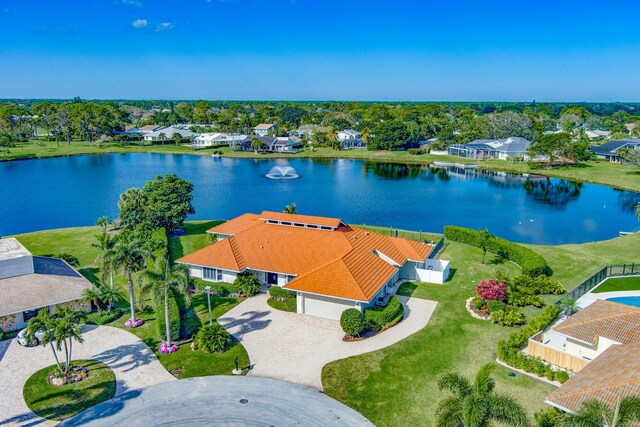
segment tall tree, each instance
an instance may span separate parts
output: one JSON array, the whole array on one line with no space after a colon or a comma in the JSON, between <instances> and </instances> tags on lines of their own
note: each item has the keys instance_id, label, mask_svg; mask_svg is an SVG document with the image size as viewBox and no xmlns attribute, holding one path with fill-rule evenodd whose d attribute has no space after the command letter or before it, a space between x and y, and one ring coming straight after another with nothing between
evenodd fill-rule
<instances>
[{"instance_id":1,"label":"tall tree","mask_svg":"<svg viewBox=\"0 0 640 427\"><path fill-rule=\"evenodd\" d=\"M120 239L114 249L114 257L113 261L115 266L126 274L128 285L130 308L130 320L133 325L135 321L135 302L133 274L142 271L145 267L147 260L151 255L140 242L136 240L128 241Z\"/></svg>"},{"instance_id":2,"label":"tall tree","mask_svg":"<svg viewBox=\"0 0 640 427\"><path fill-rule=\"evenodd\" d=\"M548 157L548 167L551 167L555 161L560 157L565 156L570 149L571 141L570 135L566 133L560 133L556 134L544 134L539 136L531 145L529 149L529 153L531 157L544 156Z\"/></svg>"},{"instance_id":3,"label":"tall tree","mask_svg":"<svg viewBox=\"0 0 640 427\"><path fill-rule=\"evenodd\" d=\"M150 294L157 303L163 302L165 317L165 322L167 347L171 348L170 314L169 305L169 297L170 293L182 295L187 299L187 304L190 296L188 290L190 281L187 266L182 264L171 264L165 256L157 260L153 269L147 269L143 275L143 284L141 290L142 294Z\"/></svg>"},{"instance_id":4,"label":"tall tree","mask_svg":"<svg viewBox=\"0 0 640 427\"><path fill-rule=\"evenodd\" d=\"M526 412L510 395L495 393L495 382L491 376L494 364L487 364L482 367L477 374L473 383L459 374L450 372L442 375L438 380L438 389L449 391L452 395L442 400L437 407L435 425L450 427L488 427L492 421L496 421L504 425L518 427L528 425Z\"/></svg>"},{"instance_id":5,"label":"tall tree","mask_svg":"<svg viewBox=\"0 0 640 427\"><path fill-rule=\"evenodd\" d=\"M483 252L482 262L483 266L485 263L485 259L487 251L491 242L495 238L486 228L481 230L480 230L477 236L478 240L479 247L481 248Z\"/></svg>"}]
</instances>

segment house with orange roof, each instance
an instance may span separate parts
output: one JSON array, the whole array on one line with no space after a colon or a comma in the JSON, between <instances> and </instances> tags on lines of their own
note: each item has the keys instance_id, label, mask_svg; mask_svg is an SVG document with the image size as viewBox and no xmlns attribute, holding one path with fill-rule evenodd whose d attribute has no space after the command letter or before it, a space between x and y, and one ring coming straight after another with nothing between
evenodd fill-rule
<instances>
[{"instance_id":1,"label":"house with orange roof","mask_svg":"<svg viewBox=\"0 0 640 427\"><path fill-rule=\"evenodd\" d=\"M432 259L434 245L402 238L392 237L348 225L338 218L333 218L265 211L260 214L244 214L207 231L219 237L217 242L176 260L188 266L191 275L208 281L233 282L239 273L247 271L254 273L265 286L279 286L296 292L297 312L329 318L338 319L345 309L354 308L362 310L375 304L383 304L396 290L401 279L444 282L449 274L449 262Z\"/></svg>"}]
</instances>

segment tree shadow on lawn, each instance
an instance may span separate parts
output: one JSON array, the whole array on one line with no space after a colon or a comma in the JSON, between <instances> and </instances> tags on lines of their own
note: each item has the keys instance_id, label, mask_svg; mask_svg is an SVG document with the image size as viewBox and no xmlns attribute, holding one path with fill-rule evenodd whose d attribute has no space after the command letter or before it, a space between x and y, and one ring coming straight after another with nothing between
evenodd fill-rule
<instances>
[{"instance_id":1,"label":"tree shadow on lawn","mask_svg":"<svg viewBox=\"0 0 640 427\"><path fill-rule=\"evenodd\" d=\"M76 416L72 421L65 423L68 426L81 426L99 419L109 417L121 411L124 407L127 401L136 398L141 394L141 390L132 390L118 396L107 401L87 409Z\"/></svg>"}]
</instances>

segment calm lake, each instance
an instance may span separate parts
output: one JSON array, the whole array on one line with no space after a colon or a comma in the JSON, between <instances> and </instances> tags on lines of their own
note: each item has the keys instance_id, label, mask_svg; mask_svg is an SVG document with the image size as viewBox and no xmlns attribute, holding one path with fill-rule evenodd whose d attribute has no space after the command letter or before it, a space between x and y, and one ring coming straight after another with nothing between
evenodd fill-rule
<instances>
[{"instance_id":1,"label":"calm lake","mask_svg":"<svg viewBox=\"0 0 640 427\"><path fill-rule=\"evenodd\" d=\"M620 231L633 231L639 226L633 208L640 199L640 194L597 185L574 183L565 180L470 170L444 169L350 160L319 161L306 159L272 160L232 159L185 155L146 154L142 153L69 157L0 163L0 236L44 229L90 225L100 216L117 217L118 195L128 188L140 186L157 175L173 173L194 183L194 205L197 213L189 219L228 219L246 212L279 211L287 204L296 202L299 213L339 217L349 223L375 225L415 230L442 232L443 226L450 224L476 228L488 228L493 234L515 241L542 244L576 243L617 237ZM301 175L298 179L275 180L264 177L275 166L291 166Z\"/></svg>"}]
</instances>

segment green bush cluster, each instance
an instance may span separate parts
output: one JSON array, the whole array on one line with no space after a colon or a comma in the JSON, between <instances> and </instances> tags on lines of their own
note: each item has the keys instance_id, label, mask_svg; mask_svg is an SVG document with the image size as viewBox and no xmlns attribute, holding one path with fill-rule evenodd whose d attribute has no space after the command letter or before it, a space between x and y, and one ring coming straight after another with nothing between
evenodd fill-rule
<instances>
[{"instance_id":1,"label":"green bush cluster","mask_svg":"<svg viewBox=\"0 0 640 427\"><path fill-rule=\"evenodd\" d=\"M205 325L195 335L191 346L193 350L200 350L212 353L220 353L226 351L230 346L232 342L230 334L218 323L214 323L211 325Z\"/></svg>"},{"instance_id":2,"label":"green bush cluster","mask_svg":"<svg viewBox=\"0 0 640 427\"><path fill-rule=\"evenodd\" d=\"M523 314L520 310L515 307L507 306L505 305L504 309L492 311L490 311L491 317L494 323L499 324L503 326L512 326L524 324L525 318Z\"/></svg>"},{"instance_id":3,"label":"green bush cluster","mask_svg":"<svg viewBox=\"0 0 640 427\"><path fill-rule=\"evenodd\" d=\"M521 245L497 237L489 240L487 250L511 261L517 264L522 268L522 272L527 275L533 277L540 275L548 275L550 271L545 259L541 256L533 251ZM444 233L445 239L462 243L478 247L480 246L478 235L480 231L456 226L444 226Z\"/></svg>"},{"instance_id":4,"label":"green bush cluster","mask_svg":"<svg viewBox=\"0 0 640 427\"><path fill-rule=\"evenodd\" d=\"M118 310L107 311L89 312L86 316L86 323L89 324L100 325L104 325L113 321L120 317L122 314L122 310L118 309Z\"/></svg>"},{"instance_id":5,"label":"green bush cluster","mask_svg":"<svg viewBox=\"0 0 640 427\"><path fill-rule=\"evenodd\" d=\"M507 305L503 302L495 300L491 300L487 302L487 309L489 313L492 313L498 311L504 311L507 309Z\"/></svg>"},{"instance_id":6,"label":"green bush cluster","mask_svg":"<svg viewBox=\"0 0 640 427\"><path fill-rule=\"evenodd\" d=\"M259 292L261 288L261 284L259 280L253 273L249 272L242 272L244 273L239 273L234 281L234 285L240 290L240 292L249 297L255 295Z\"/></svg>"},{"instance_id":7,"label":"green bush cluster","mask_svg":"<svg viewBox=\"0 0 640 427\"><path fill-rule=\"evenodd\" d=\"M510 305L521 307L528 305L538 307L542 307L544 303L539 295L521 291L516 288L511 287L507 289L507 300Z\"/></svg>"},{"instance_id":8,"label":"green bush cluster","mask_svg":"<svg viewBox=\"0 0 640 427\"><path fill-rule=\"evenodd\" d=\"M515 368L524 370L531 373L548 378L550 380L556 380L562 383L568 379L567 373L563 371L555 371L551 369L550 365L544 363L541 359L526 355L520 350L526 346L530 337L541 331L552 323L560 313L561 309L555 305L545 307L541 314L530 320L527 326L516 332L512 333L506 341L502 340L498 344L497 354L500 359L509 365Z\"/></svg>"},{"instance_id":9,"label":"green bush cluster","mask_svg":"<svg viewBox=\"0 0 640 427\"><path fill-rule=\"evenodd\" d=\"M273 286L269 288L269 294L271 297L278 298L284 298L291 299L296 298L296 293L297 292L286 289L284 289L278 286Z\"/></svg>"},{"instance_id":10,"label":"green bush cluster","mask_svg":"<svg viewBox=\"0 0 640 427\"><path fill-rule=\"evenodd\" d=\"M529 305L537 307L541 307L545 304L539 295L546 294L562 294L564 290L563 286L558 282L544 275L540 275L534 278L526 275L520 275L509 280L509 285L507 288L507 300L509 304L517 306L524 306Z\"/></svg>"},{"instance_id":11,"label":"green bush cluster","mask_svg":"<svg viewBox=\"0 0 640 427\"><path fill-rule=\"evenodd\" d=\"M351 336L356 336L360 334L365 326L365 322L363 314L357 309L353 308L349 308L342 312L340 320L340 324L342 328L346 335Z\"/></svg>"},{"instance_id":12,"label":"green bush cluster","mask_svg":"<svg viewBox=\"0 0 640 427\"><path fill-rule=\"evenodd\" d=\"M180 337L180 327L181 323L179 307L174 296L170 294L169 301L170 331L170 336L172 340L178 340ZM161 341L166 340L165 314L164 301L161 301L156 307L157 330Z\"/></svg>"},{"instance_id":13,"label":"green bush cluster","mask_svg":"<svg viewBox=\"0 0 640 427\"><path fill-rule=\"evenodd\" d=\"M375 306L365 309L364 314L365 321L370 328L378 331L383 328L391 325L401 320L404 315L404 308L399 299L394 295L389 301L386 307L381 307Z\"/></svg>"},{"instance_id":14,"label":"green bush cluster","mask_svg":"<svg viewBox=\"0 0 640 427\"><path fill-rule=\"evenodd\" d=\"M470 304L471 308L477 311L480 311L484 305L482 299L477 296L475 296L472 300Z\"/></svg>"}]
</instances>

